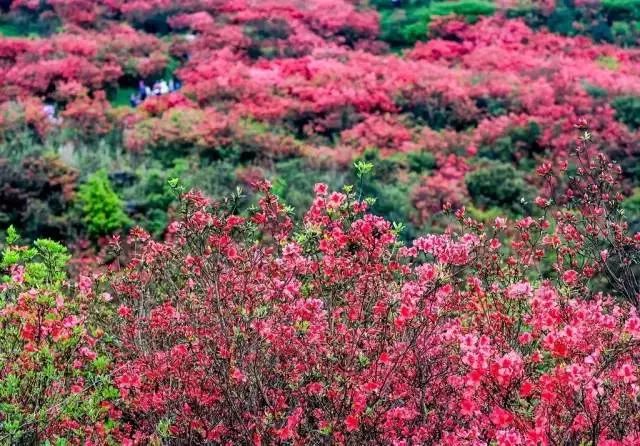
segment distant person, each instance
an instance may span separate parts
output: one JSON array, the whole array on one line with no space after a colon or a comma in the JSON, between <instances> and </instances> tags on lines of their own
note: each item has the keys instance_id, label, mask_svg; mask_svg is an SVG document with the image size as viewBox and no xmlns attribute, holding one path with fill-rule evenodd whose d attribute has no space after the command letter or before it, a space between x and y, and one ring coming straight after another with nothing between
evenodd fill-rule
<instances>
[{"instance_id":1,"label":"distant person","mask_svg":"<svg viewBox=\"0 0 640 446\"><path fill-rule=\"evenodd\" d=\"M153 96L157 96L161 94L160 84L159 82L155 82L152 90L152 94Z\"/></svg>"},{"instance_id":2,"label":"distant person","mask_svg":"<svg viewBox=\"0 0 640 446\"><path fill-rule=\"evenodd\" d=\"M169 93L169 87L166 81L164 79L159 82L159 90L161 95L164 95Z\"/></svg>"},{"instance_id":3,"label":"distant person","mask_svg":"<svg viewBox=\"0 0 640 446\"><path fill-rule=\"evenodd\" d=\"M152 91L150 87L149 86L145 86L145 92L144 99L148 98L148 97L152 96Z\"/></svg>"},{"instance_id":4,"label":"distant person","mask_svg":"<svg viewBox=\"0 0 640 446\"><path fill-rule=\"evenodd\" d=\"M171 78L168 83L168 87L170 92L172 92L176 90L175 85L174 78Z\"/></svg>"},{"instance_id":5,"label":"distant person","mask_svg":"<svg viewBox=\"0 0 640 446\"><path fill-rule=\"evenodd\" d=\"M55 106L50 104L44 104L43 109L43 111L48 118L50 118L50 119L55 117Z\"/></svg>"},{"instance_id":6,"label":"distant person","mask_svg":"<svg viewBox=\"0 0 640 446\"><path fill-rule=\"evenodd\" d=\"M131 107L136 108L141 102L140 94L138 94L132 93L130 97L130 103Z\"/></svg>"},{"instance_id":7,"label":"distant person","mask_svg":"<svg viewBox=\"0 0 640 446\"><path fill-rule=\"evenodd\" d=\"M142 101L146 99L147 95L147 90L148 88L145 83L144 80L140 80L139 82L138 93Z\"/></svg>"},{"instance_id":8,"label":"distant person","mask_svg":"<svg viewBox=\"0 0 640 446\"><path fill-rule=\"evenodd\" d=\"M56 116L56 108L54 104L49 104L45 103L43 106L43 112L45 115L48 121L53 124L60 124L62 121L62 119Z\"/></svg>"}]
</instances>

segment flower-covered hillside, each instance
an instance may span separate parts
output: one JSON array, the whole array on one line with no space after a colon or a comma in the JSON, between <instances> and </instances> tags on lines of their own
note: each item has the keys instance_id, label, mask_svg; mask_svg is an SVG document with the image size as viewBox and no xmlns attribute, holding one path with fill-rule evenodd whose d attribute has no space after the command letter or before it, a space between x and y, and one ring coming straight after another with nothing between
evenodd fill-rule
<instances>
[{"instance_id":1,"label":"flower-covered hillside","mask_svg":"<svg viewBox=\"0 0 640 446\"><path fill-rule=\"evenodd\" d=\"M172 201L160 185L171 175L185 176L185 180L215 196L262 177L273 180L281 197L297 209L310 203L312 176L320 177L336 187L355 178L350 166L357 160L374 161L379 167L365 187L378 197L373 210L395 220L410 222L410 230L439 223L433 218L445 203L465 205L481 219L495 214L500 209L517 216L530 210L534 196L547 193L531 172L536 163L565 156L572 139L573 123L588 120L595 136L595 148L623 165L627 195L637 185L637 114L640 109L640 50L599 41L588 35L569 36L532 20L531 13L554 14L547 5L531 4L528 15L516 14L513 6L500 5L488 14L467 14L454 3L441 3L453 10L421 20L424 30L417 44L399 49L385 40L387 5L331 0L271 2L190 1L186 2L78 2L74 1L8 2L1 20L33 31L29 36L0 38L0 68L5 79L0 91L0 139L7 159L53 150L80 173L80 181L87 180L87 173L104 168L133 220L144 221L155 232L164 229L167 208ZM398 15L417 2L398 2L393 13ZM59 212L68 216L72 198ZM19 216L7 215L6 220L17 223ZM575 7L585 14L593 6ZM160 198L149 200L151 191Z\"/></svg>"}]
</instances>

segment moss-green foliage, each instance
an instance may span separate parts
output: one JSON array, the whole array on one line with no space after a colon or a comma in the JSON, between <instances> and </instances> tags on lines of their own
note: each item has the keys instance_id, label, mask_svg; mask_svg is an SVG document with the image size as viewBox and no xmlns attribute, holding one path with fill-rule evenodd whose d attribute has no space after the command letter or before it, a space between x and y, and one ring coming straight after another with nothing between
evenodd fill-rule
<instances>
[{"instance_id":1,"label":"moss-green foliage","mask_svg":"<svg viewBox=\"0 0 640 446\"><path fill-rule=\"evenodd\" d=\"M616 112L616 119L625 124L631 129L636 130L640 127L640 97L634 96L621 96L616 98L612 101L612 105Z\"/></svg>"},{"instance_id":2,"label":"moss-green foliage","mask_svg":"<svg viewBox=\"0 0 640 446\"><path fill-rule=\"evenodd\" d=\"M50 35L58 32L61 27L60 19L53 15L46 16L40 15L35 11L30 11L23 7L20 11L14 11L4 15L0 10L0 36L7 37L23 37L36 38Z\"/></svg>"},{"instance_id":3,"label":"moss-green foliage","mask_svg":"<svg viewBox=\"0 0 640 446\"><path fill-rule=\"evenodd\" d=\"M584 81L583 86L585 92L595 99L606 99L608 96L608 91L602 87L585 82Z\"/></svg>"},{"instance_id":4,"label":"moss-green foliage","mask_svg":"<svg viewBox=\"0 0 640 446\"><path fill-rule=\"evenodd\" d=\"M381 157L378 150L371 149L366 151L356 160L352 169L348 171L340 170L320 170L310 167L304 159L293 159L279 162L274 166L274 174L270 177L274 193L299 216L306 210L313 200L313 186L320 182L328 184L330 190L340 190L346 185L353 185L361 199L372 199L370 208L373 213L384 217L390 221L408 223L413 208L411 202L411 191L418 181L421 175L432 169L436 165L431 153L422 151L409 154L400 154L389 157ZM416 228L409 224L402 236L409 237L416 234ZM362 172L362 166L367 166L366 172Z\"/></svg>"},{"instance_id":5,"label":"moss-green foliage","mask_svg":"<svg viewBox=\"0 0 640 446\"><path fill-rule=\"evenodd\" d=\"M483 15L490 15L494 13L496 8L493 2L477 0L459 0L455 1L449 1L433 3L430 8L430 14L440 16L453 14L462 16L469 19L474 20Z\"/></svg>"},{"instance_id":6,"label":"moss-green foliage","mask_svg":"<svg viewBox=\"0 0 640 446\"><path fill-rule=\"evenodd\" d=\"M86 183L80 186L77 198L81 207L82 219L90 235L94 237L111 234L124 228L130 224L130 220L124 211L123 202L113 189L107 174L106 170L100 170L89 177Z\"/></svg>"},{"instance_id":7,"label":"moss-green foliage","mask_svg":"<svg viewBox=\"0 0 640 446\"><path fill-rule=\"evenodd\" d=\"M166 168L158 163L150 163L134 171L122 171L111 175L115 188L122 197L127 210L134 222L156 236L160 236L169 222L168 211L176 199L176 194L168 184L170 179L179 177L183 187L187 189L196 188L203 190L211 190L212 184L223 182L231 186L232 182L228 172L233 172L233 167L228 165L223 168L217 169L206 166L195 166L193 160L180 158L174 162L173 166ZM211 195L217 197L226 195L231 191L226 189L222 191L217 191Z\"/></svg>"},{"instance_id":8,"label":"moss-green foliage","mask_svg":"<svg viewBox=\"0 0 640 446\"><path fill-rule=\"evenodd\" d=\"M175 58L170 56L164 71L163 76L164 78L169 79L173 77L175 77L176 72L180 67L180 62L179 60Z\"/></svg>"},{"instance_id":9,"label":"moss-green foliage","mask_svg":"<svg viewBox=\"0 0 640 446\"><path fill-rule=\"evenodd\" d=\"M410 155L399 154L389 157L381 157L377 149L366 150L356 162L371 164L372 168L369 173L359 178L357 168L353 169L349 178L349 183L358 186L360 197L373 199L370 208L371 212L384 217L389 221L407 224L401 237L408 239L415 236L418 228L409 223L410 218L413 208L411 201L411 191L418 182L421 176L433 167L428 152L418 152L411 157Z\"/></svg>"},{"instance_id":10,"label":"moss-green foliage","mask_svg":"<svg viewBox=\"0 0 640 446\"><path fill-rule=\"evenodd\" d=\"M474 205L484 209L491 207L498 207L516 214L521 214L530 210L531 190L522 177L511 165L500 162L492 162L466 175L466 184Z\"/></svg>"},{"instance_id":11,"label":"moss-green foliage","mask_svg":"<svg viewBox=\"0 0 640 446\"><path fill-rule=\"evenodd\" d=\"M560 3L548 18L546 22L547 27L553 32L565 35L573 35L575 32L573 25L577 18L577 12L573 7Z\"/></svg>"},{"instance_id":12,"label":"moss-green foliage","mask_svg":"<svg viewBox=\"0 0 640 446\"><path fill-rule=\"evenodd\" d=\"M508 17L523 17L530 27L537 28L544 27L555 33L572 36L578 34L586 35L597 42L614 42L619 45L628 46L637 45L640 34L640 0L604 0L599 4L587 6L576 6L574 0L558 0L551 14L533 5L514 7L507 12Z\"/></svg>"},{"instance_id":13,"label":"moss-green foliage","mask_svg":"<svg viewBox=\"0 0 640 446\"><path fill-rule=\"evenodd\" d=\"M614 71L618 70L619 66L619 62L616 57L606 56L600 56L597 60L598 65L604 68L609 70Z\"/></svg>"},{"instance_id":14,"label":"moss-green foliage","mask_svg":"<svg viewBox=\"0 0 640 446\"><path fill-rule=\"evenodd\" d=\"M504 215L503 209L491 207L483 210L471 205L465 207L467 214L472 218L479 221L484 222L494 222L496 218Z\"/></svg>"},{"instance_id":15,"label":"moss-green foliage","mask_svg":"<svg viewBox=\"0 0 640 446\"><path fill-rule=\"evenodd\" d=\"M381 11L381 19L380 23L381 29L381 38L393 46L409 46L420 40L425 40L427 36L427 28L430 16L428 7L409 7L405 9L387 9Z\"/></svg>"},{"instance_id":16,"label":"moss-green foliage","mask_svg":"<svg viewBox=\"0 0 640 446\"><path fill-rule=\"evenodd\" d=\"M498 97L483 96L476 99L476 105L479 109L484 110L491 116L495 117L505 115L510 108L512 108L507 99Z\"/></svg>"},{"instance_id":17,"label":"moss-green foliage","mask_svg":"<svg viewBox=\"0 0 640 446\"><path fill-rule=\"evenodd\" d=\"M12 38L13 37L27 37L36 38L41 36L50 34L55 31L55 29L51 29L44 23L36 21L29 22L21 21L21 23L17 23L13 21L4 20L0 18L0 36Z\"/></svg>"},{"instance_id":18,"label":"moss-green foliage","mask_svg":"<svg viewBox=\"0 0 640 446\"><path fill-rule=\"evenodd\" d=\"M24 37L28 35L25 31L15 24L13 23L0 23L0 35L7 37Z\"/></svg>"}]
</instances>

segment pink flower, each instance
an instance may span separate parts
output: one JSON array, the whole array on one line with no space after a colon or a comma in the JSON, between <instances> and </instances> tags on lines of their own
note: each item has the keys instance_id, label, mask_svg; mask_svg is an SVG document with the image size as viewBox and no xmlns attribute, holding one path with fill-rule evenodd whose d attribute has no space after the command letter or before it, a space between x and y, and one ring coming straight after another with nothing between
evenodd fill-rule
<instances>
[{"instance_id":1,"label":"pink flower","mask_svg":"<svg viewBox=\"0 0 640 446\"><path fill-rule=\"evenodd\" d=\"M578 278L578 273L574 270L568 270L563 273L562 279L566 284L571 285L575 284L577 282Z\"/></svg>"},{"instance_id":2,"label":"pink flower","mask_svg":"<svg viewBox=\"0 0 640 446\"><path fill-rule=\"evenodd\" d=\"M326 184L322 183L316 183L314 186L314 190L315 194L321 196L325 196L328 192L328 187Z\"/></svg>"},{"instance_id":3,"label":"pink flower","mask_svg":"<svg viewBox=\"0 0 640 446\"><path fill-rule=\"evenodd\" d=\"M247 378L245 374L239 369L235 367L232 370L231 375L232 379L238 383L243 383L247 382Z\"/></svg>"},{"instance_id":4,"label":"pink flower","mask_svg":"<svg viewBox=\"0 0 640 446\"><path fill-rule=\"evenodd\" d=\"M512 413L499 407L494 407L494 408L489 417L492 422L496 427L501 428L509 427L511 424L514 418Z\"/></svg>"},{"instance_id":5,"label":"pink flower","mask_svg":"<svg viewBox=\"0 0 640 446\"><path fill-rule=\"evenodd\" d=\"M88 348L86 347L82 347L79 349L79 353L87 359L91 361L97 358L97 354Z\"/></svg>"},{"instance_id":6,"label":"pink flower","mask_svg":"<svg viewBox=\"0 0 640 446\"><path fill-rule=\"evenodd\" d=\"M121 317L125 318L131 316L132 312L130 308L124 305L120 305L118 309L118 313Z\"/></svg>"},{"instance_id":7,"label":"pink flower","mask_svg":"<svg viewBox=\"0 0 640 446\"><path fill-rule=\"evenodd\" d=\"M550 205L550 201L548 199L538 196L534 199L534 203L538 206L542 208L548 207Z\"/></svg>"},{"instance_id":8,"label":"pink flower","mask_svg":"<svg viewBox=\"0 0 640 446\"><path fill-rule=\"evenodd\" d=\"M629 363L624 363L617 372L617 376L621 378L624 383L629 384L637 381L637 377L635 375L636 367Z\"/></svg>"},{"instance_id":9,"label":"pink flower","mask_svg":"<svg viewBox=\"0 0 640 446\"><path fill-rule=\"evenodd\" d=\"M81 275L78 282L78 287L81 293L88 295L91 293L92 289L92 280L90 277Z\"/></svg>"},{"instance_id":10,"label":"pink flower","mask_svg":"<svg viewBox=\"0 0 640 446\"><path fill-rule=\"evenodd\" d=\"M525 345L533 341L533 337L530 332L526 332L519 335L518 340L520 344Z\"/></svg>"},{"instance_id":11,"label":"pink flower","mask_svg":"<svg viewBox=\"0 0 640 446\"><path fill-rule=\"evenodd\" d=\"M507 289L507 297L511 299L525 298L530 296L532 293L532 288L529 282L519 282L512 285Z\"/></svg>"},{"instance_id":12,"label":"pink flower","mask_svg":"<svg viewBox=\"0 0 640 446\"><path fill-rule=\"evenodd\" d=\"M11 280L17 284L22 284L24 281L24 274L25 270L23 265L16 265L11 267Z\"/></svg>"}]
</instances>

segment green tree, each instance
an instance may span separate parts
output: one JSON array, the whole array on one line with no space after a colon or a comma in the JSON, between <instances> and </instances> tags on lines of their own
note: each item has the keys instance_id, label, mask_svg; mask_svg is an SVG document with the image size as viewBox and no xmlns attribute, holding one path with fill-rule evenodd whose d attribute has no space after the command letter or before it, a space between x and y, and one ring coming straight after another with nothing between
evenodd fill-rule
<instances>
[{"instance_id":1,"label":"green tree","mask_svg":"<svg viewBox=\"0 0 640 446\"><path fill-rule=\"evenodd\" d=\"M113 189L105 170L100 170L89 177L86 183L79 187L78 198L83 216L83 221L87 228L90 235L95 237L110 234L120 230L132 223L124 211L123 202Z\"/></svg>"},{"instance_id":2,"label":"green tree","mask_svg":"<svg viewBox=\"0 0 640 446\"><path fill-rule=\"evenodd\" d=\"M475 205L484 209L491 207L500 207L517 214L521 214L530 209L530 203L531 190L522 177L511 165L500 162L492 162L466 175L466 184L470 195Z\"/></svg>"}]
</instances>

